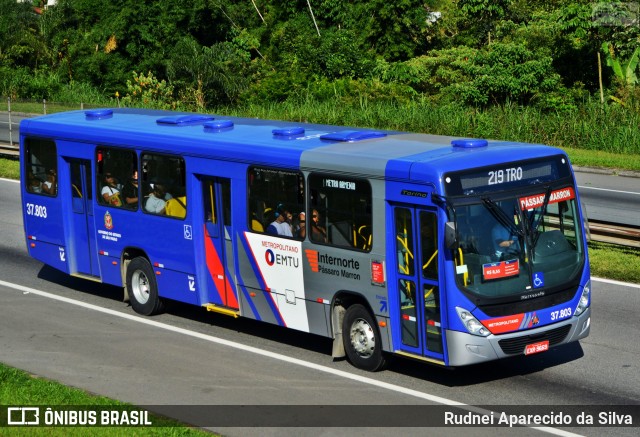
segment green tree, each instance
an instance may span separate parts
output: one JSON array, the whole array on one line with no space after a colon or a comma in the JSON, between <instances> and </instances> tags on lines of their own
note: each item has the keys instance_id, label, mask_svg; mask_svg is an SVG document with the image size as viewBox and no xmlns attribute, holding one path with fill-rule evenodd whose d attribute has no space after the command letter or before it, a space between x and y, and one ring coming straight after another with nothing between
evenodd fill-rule
<instances>
[{"instance_id":1,"label":"green tree","mask_svg":"<svg viewBox=\"0 0 640 437\"><path fill-rule=\"evenodd\" d=\"M37 36L37 21L31 6L27 3L18 3L14 0L0 0L0 45L0 65L9 66L23 66L31 68L37 68L42 55L44 51L41 42Z\"/></svg>"},{"instance_id":2,"label":"green tree","mask_svg":"<svg viewBox=\"0 0 640 437\"><path fill-rule=\"evenodd\" d=\"M458 5L464 18L464 25L476 43L484 44L491 43L492 34L495 30L497 23L507 17L509 12L509 8L514 0L458 0Z\"/></svg>"},{"instance_id":3,"label":"green tree","mask_svg":"<svg viewBox=\"0 0 640 437\"><path fill-rule=\"evenodd\" d=\"M226 103L234 102L243 91L248 87L250 79L249 73L251 60L249 38L246 34L242 33L232 41L216 43L209 47L200 46L195 40L187 37L178 42L167 63L168 77L180 87L183 95L189 100L194 101L199 110L205 109L207 102Z\"/></svg>"}]
</instances>

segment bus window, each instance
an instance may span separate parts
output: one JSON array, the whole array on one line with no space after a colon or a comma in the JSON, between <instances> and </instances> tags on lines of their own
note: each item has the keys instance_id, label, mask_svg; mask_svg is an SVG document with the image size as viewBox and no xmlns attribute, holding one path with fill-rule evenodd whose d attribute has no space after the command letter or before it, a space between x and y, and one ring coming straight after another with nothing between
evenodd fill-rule
<instances>
[{"instance_id":1,"label":"bus window","mask_svg":"<svg viewBox=\"0 0 640 437\"><path fill-rule=\"evenodd\" d=\"M53 196L57 196L57 173L56 146L53 141L30 138L26 140L26 150L25 173L27 176L27 183L26 188L28 192Z\"/></svg>"},{"instance_id":2,"label":"bus window","mask_svg":"<svg viewBox=\"0 0 640 437\"><path fill-rule=\"evenodd\" d=\"M120 208L126 208L127 204L123 195L122 190L126 187L122 183L129 180L137 170L137 157L134 151L114 148L98 148L96 160L96 185L98 192L97 201L102 204Z\"/></svg>"},{"instance_id":3,"label":"bus window","mask_svg":"<svg viewBox=\"0 0 640 437\"><path fill-rule=\"evenodd\" d=\"M423 262L422 270L423 278L438 281L438 268L437 245L437 217L434 213L421 212L420 216L421 236L422 264Z\"/></svg>"},{"instance_id":4,"label":"bus window","mask_svg":"<svg viewBox=\"0 0 640 437\"><path fill-rule=\"evenodd\" d=\"M294 238L303 239L304 234L297 231L305 224L300 222L301 212L304 212L304 176L298 172L276 169L257 167L251 167L248 172L248 188L249 210L248 225L249 229L255 232L268 232L281 236L290 236ZM282 230L288 226L288 233Z\"/></svg>"},{"instance_id":5,"label":"bus window","mask_svg":"<svg viewBox=\"0 0 640 437\"><path fill-rule=\"evenodd\" d=\"M309 179L309 185L311 197L311 208L319 213L319 225L325 232L311 233L312 241L329 244L335 246L370 251L372 244L372 193L370 184L366 180L347 178L340 176L321 174L310 174Z\"/></svg>"},{"instance_id":6,"label":"bus window","mask_svg":"<svg viewBox=\"0 0 640 437\"><path fill-rule=\"evenodd\" d=\"M147 213L164 215L181 219L186 218L186 207L187 203L186 190L185 163L181 157L148 153L143 153L141 159L143 171L142 176L143 210Z\"/></svg>"}]
</instances>

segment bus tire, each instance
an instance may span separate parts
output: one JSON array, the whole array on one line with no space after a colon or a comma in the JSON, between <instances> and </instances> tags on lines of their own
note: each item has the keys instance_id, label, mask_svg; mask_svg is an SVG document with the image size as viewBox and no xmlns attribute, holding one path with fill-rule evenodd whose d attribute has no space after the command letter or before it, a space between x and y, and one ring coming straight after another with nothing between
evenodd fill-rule
<instances>
[{"instance_id":1,"label":"bus tire","mask_svg":"<svg viewBox=\"0 0 640 437\"><path fill-rule=\"evenodd\" d=\"M345 350L349 361L356 367L368 371L374 372L383 368L386 361L382 349L381 337L376 325L375 320L369 311L362 304L352 304L347 310L343 320L342 333Z\"/></svg>"},{"instance_id":2,"label":"bus tire","mask_svg":"<svg viewBox=\"0 0 640 437\"><path fill-rule=\"evenodd\" d=\"M147 259L142 257L136 257L128 265L126 279L131 305L135 312L148 316L161 312L163 308L163 304L158 294L158 289L154 271L151 265Z\"/></svg>"}]
</instances>

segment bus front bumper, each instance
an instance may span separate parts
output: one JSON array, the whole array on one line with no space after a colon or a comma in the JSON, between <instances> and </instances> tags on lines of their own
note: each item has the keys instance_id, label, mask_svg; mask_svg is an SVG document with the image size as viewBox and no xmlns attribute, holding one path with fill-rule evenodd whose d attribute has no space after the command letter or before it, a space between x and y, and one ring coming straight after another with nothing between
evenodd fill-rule
<instances>
[{"instance_id":1,"label":"bus front bumper","mask_svg":"<svg viewBox=\"0 0 640 437\"><path fill-rule=\"evenodd\" d=\"M556 346L576 341L588 336L590 328L590 306L584 313L577 317L572 317L561 322L534 329L498 335L490 335L486 337L475 336L465 332L446 330L448 355L449 359L448 365L454 367L470 365L524 354L527 345L549 340L549 350Z\"/></svg>"}]
</instances>

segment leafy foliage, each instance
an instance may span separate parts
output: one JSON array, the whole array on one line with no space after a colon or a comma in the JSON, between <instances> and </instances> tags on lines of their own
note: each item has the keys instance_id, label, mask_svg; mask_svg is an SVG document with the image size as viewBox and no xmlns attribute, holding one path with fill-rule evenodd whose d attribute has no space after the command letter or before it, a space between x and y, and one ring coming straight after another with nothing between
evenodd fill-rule
<instances>
[{"instance_id":1,"label":"leafy foliage","mask_svg":"<svg viewBox=\"0 0 640 437\"><path fill-rule=\"evenodd\" d=\"M175 109L175 103L172 97L173 87L167 84L165 80L158 80L150 71L146 76L142 73L138 74L135 70L133 73L133 80L127 80L127 93L122 99L122 103L126 106L138 106L159 109Z\"/></svg>"},{"instance_id":2,"label":"leafy foliage","mask_svg":"<svg viewBox=\"0 0 640 437\"><path fill-rule=\"evenodd\" d=\"M309 99L351 102L362 98L402 102L425 97L435 102L449 102L482 107L512 103L550 110L569 110L591 94L599 92L598 54L605 43L616 55L608 58L612 68L603 68L605 92L626 103L636 94L636 82L621 87L614 61L632 61L640 40L637 11L625 10L624 2L592 2L588 0L396 0L341 1L337 0L268 0L239 2L230 0L169 0L160 2L77 0L60 0L37 16L27 3L0 0L0 92L17 97L50 98L68 91L83 84L104 96L125 93L124 103L143 104L138 90L132 90L132 72L147 72L159 83L165 82L161 96L145 96L159 104L203 110L212 106L267 101L278 102ZM632 62L625 77L632 78L636 70Z\"/></svg>"}]
</instances>

